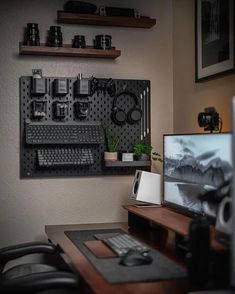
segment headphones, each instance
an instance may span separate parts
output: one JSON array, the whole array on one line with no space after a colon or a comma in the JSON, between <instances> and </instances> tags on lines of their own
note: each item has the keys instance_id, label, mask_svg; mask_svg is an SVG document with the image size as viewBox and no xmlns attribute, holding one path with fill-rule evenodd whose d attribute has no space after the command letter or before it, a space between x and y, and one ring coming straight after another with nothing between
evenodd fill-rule
<instances>
[{"instance_id":1,"label":"headphones","mask_svg":"<svg viewBox=\"0 0 235 294\"><path fill-rule=\"evenodd\" d=\"M125 123L131 124L134 124L138 122L141 118L142 116L142 110L140 109L137 96L133 93L129 91L124 91L119 93L114 97L113 102L111 116L112 121L117 125L123 126ZM134 105L127 113L122 109L117 106L117 99L123 95L127 95L131 97L135 104Z\"/></svg>"}]
</instances>

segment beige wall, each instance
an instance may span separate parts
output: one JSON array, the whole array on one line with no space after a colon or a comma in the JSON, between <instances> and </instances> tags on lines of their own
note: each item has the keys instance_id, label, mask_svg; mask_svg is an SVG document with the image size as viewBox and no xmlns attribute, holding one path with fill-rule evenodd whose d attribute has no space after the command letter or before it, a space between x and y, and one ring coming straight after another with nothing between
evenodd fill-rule
<instances>
[{"instance_id":1,"label":"beige wall","mask_svg":"<svg viewBox=\"0 0 235 294\"><path fill-rule=\"evenodd\" d=\"M174 109L174 132L178 133L189 132L203 132L203 128L199 128L197 121L197 116L199 112L203 111L205 107L214 106L221 116L223 120L223 131L227 131L230 130L230 104L231 98L235 93L235 76L234 74L201 83L195 83L195 69L194 54L195 50L194 45L194 0L173 0L173 77Z\"/></svg>"},{"instance_id":2,"label":"beige wall","mask_svg":"<svg viewBox=\"0 0 235 294\"><path fill-rule=\"evenodd\" d=\"M156 149L161 151L162 145L161 134L173 131L173 96L172 41L172 0L110 1L99 1L99 4L104 3L112 5L119 5L138 8L141 12L157 19L157 25L150 30L140 29L68 25L63 25L64 42L69 44L74 34L84 34L89 44L94 36L101 33L113 35L113 44L122 51L122 56L115 61L110 60L24 56L18 56L18 43L22 38L23 30L27 22L38 22L40 27L41 40L45 40L48 27L56 23L56 11L62 8L63 0L50 1L46 0L13 0L11 1L1 1L0 8L0 79L0 136L1 140L0 151L0 247L9 244L43 238L45 224L109 222L126 221L126 214L120 206L128 201L133 178L129 176L48 179L20 180L19 175L19 77L23 75L31 75L32 68L41 68L45 76L75 76L80 72L88 76L121 78L150 79L152 91L152 144Z\"/></svg>"}]
</instances>

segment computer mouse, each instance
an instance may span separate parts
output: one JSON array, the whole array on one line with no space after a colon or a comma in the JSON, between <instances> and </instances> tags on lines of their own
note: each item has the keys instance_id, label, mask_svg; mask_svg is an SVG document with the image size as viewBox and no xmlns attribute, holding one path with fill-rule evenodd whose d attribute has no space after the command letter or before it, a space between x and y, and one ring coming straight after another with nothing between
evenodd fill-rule
<instances>
[{"instance_id":1,"label":"computer mouse","mask_svg":"<svg viewBox=\"0 0 235 294\"><path fill-rule=\"evenodd\" d=\"M144 265L152 263L152 258L146 253L142 253L136 250L132 249L131 249L123 256L122 256L119 263L125 266L135 266Z\"/></svg>"}]
</instances>

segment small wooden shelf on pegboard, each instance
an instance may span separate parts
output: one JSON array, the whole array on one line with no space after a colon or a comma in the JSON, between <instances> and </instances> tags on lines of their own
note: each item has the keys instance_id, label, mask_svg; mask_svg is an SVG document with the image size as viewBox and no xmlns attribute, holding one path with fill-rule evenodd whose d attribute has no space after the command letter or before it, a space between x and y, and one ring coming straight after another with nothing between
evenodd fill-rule
<instances>
[{"instance_id":1,"label":"small wooden shelf on pegboard","mask_svg":"<svg viewBox=\"0 0 235 294\"><path fill-rule=\"evenodd\" d=\"M131 166L136 167L147 166L151 166L151 161L107 161L109 160L105 161L105 166L108 167L133 167Z\"/></svg>"}]
</instances>

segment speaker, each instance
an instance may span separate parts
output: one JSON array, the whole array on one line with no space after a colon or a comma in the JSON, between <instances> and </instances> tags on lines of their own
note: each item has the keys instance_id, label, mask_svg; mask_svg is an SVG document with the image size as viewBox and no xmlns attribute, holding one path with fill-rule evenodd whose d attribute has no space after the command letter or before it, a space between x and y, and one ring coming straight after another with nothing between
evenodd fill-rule
<instances>
[{"instance_id":1,"label":"speaker","mask_svg":"<svg viewBox=\"0 0 235 294\"><path fill-rule=\"evenodd\" d=\"M210 228L209 224L205 218L200 217L195 219L190 223L189 230L189 250L187 254L188 264L188 272L190 280L194 282L205 282L208 280L210 271Z\"/></svg>"},{"instance_id":2,"label":"speaker","mask_svg":"<svg viewBox=\"0 0 235 294\"><path fill-rule=\"evenodd\" d=\"M150 203L155 204L161 204L161 175L154 173L138 170L136 170L133 186L132 190L131 199L134 200Z\"/></svg>"},{"instance_id":3,"label":"speaker","mask_svg":"<svg viewBox=\"0 0 235 294\"><path fill-rule=\"evenodd\" d=\"M232 233L232 199L229 197L225 197L221 202L218 209L216 221L216 229L219 231L224 233L228 235Z\"/></svg>"}]
</instances>

